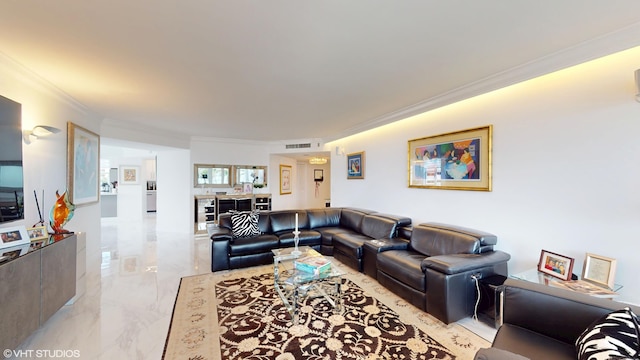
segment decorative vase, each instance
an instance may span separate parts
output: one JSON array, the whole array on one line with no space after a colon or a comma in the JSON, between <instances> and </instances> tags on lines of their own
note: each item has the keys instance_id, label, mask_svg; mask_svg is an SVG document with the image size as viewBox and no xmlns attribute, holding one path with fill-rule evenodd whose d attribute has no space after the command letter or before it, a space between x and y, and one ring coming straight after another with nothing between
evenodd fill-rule
<instances>
[{"instance_id":1,"label":"decorative vase","mask_svg":"<svg viewBox=\"0 0 640 360\"><path fill-rule=\"evenodd\" d=\"M69 201L68 194L66 190L61 196L57 190L56 195L57 199L50 211L50 225L54 232L54 234L62 234L73 233L69 231L64 229L63 226L73 217L76 206Z\"/></svg>"},{"instance_id":2,"label":"decorative vase","mask_svg":"<svg viewBox=\"0 0 640 360\"><path fill-rule=\"evenodd\" d=\"M292 255L297 256L301 255L301 252L298 247L299 241L299 237L300 231L295 231L293 232L294 236L294 249L291 253Z\"/></svg>"}]
</instances>

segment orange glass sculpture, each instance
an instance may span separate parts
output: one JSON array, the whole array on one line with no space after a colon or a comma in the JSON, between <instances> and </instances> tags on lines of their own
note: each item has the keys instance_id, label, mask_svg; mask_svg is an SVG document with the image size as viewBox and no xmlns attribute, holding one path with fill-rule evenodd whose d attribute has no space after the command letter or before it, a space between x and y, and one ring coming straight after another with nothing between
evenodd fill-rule
<instances>
[{"instance_id":1,"label":"orange glass sculpture","mask_svg":"<svg viewBox=\"0 0 640 360\"><path fill-rule=\"evenodd\" d=\"M55 234L67 234L72 232L64 229L63 226L73 217L74 211L76 206L69 201L68 195L66 190L61 196L57 190L56 195L57 199L54 205L51 210L50 215L50 225L53 230Z\"/></svg>"}]
</instances>

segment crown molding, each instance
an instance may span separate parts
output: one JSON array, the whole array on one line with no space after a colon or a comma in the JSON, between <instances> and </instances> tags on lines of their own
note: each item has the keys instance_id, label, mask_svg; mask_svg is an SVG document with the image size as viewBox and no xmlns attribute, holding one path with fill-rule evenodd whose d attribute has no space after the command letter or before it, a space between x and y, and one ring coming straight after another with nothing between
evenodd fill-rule
<instances>
[{"instance_id":1,"label":"crown molding","mask_svg":"<svg viewBox=\"0 0 640 360\"><path fill-rule=\"evenodd\" d=\"M70 106L76 110L84 114L97 116L97 114L89 109L88 107L80 102L70 95L63 91L52 83L41 76L0 51L0 67L5 67L21 81L32 88L43 92Z\"/></svg>"},{"instance_id":2,"label":"crown molding","mask_svg":"<svg viewBox=\"0 0 640 360\"><path fill-rule=\"evenodd\" d=\"M443 94L426 99L417 103L369 120L348 129L336 135L324 138L324 143L337 140L401 120L470 98L563 69L638 46L640 46L640 23L635 23L621 29L589 40L573 46L495 74L457 88Z\"/></svg>"}]
</instances>

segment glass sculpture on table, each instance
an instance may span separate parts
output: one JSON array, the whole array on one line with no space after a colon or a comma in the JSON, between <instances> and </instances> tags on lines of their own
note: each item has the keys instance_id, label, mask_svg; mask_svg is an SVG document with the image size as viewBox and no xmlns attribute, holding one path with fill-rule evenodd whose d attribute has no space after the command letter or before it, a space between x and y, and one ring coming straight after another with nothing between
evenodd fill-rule
<instances>
[{"instance_id":1,"label":"glass sculpture on table","mask_svg":"<svg viewBox=\"0 0 640 360\"><path fill-rule=\"evenodd\" d=\"M76 206L69 201L68 195L66 190L61 196L57 190L56 195L57 199L54 205L51 210L50 215L50 225L54 232L54 234L67 234L72 232L64 229L63 227L68 221L72 219L74 212Z\"/></svg>"}]
</instances>

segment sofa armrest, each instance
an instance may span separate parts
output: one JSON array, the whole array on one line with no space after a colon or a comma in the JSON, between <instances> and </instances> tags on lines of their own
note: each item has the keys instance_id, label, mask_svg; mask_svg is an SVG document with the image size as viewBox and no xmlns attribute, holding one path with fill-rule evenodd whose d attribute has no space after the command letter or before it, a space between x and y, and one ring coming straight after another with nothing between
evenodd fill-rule
<instances>
[{"instance_id":1,"label":"sofa armrest","mask_svg":"<svg viewBox=\"0 0 640 360\"><path fill-rule=\"evenodd\" d=\"M366 242L364 246L371 246L376 248L378 253L391 250L407 250L409 246L409 242L407 239L399 238L392 238L388 239L379 239L373 240Z\"/></svg>"},{"instance_id":2,"label":"sofa armrest","mask_svg":"<svg viewBox=\"0 0 640 360\"><path fill-rule=\"evenodd\" d=\"M210 239L214 241L221 240L231 240L233 237L232 230L225 228L218 228L212 232L210 238Z\"/></svg>"},{"instance_id":3,"label":"sofa armrest","mask_svg":"<svg viewBox=\"0 0 640 360\"><path fill-rule=\"evenodd\" d=\"M432 269L438 272L448 275L462 273L479 268L491 266L501 263L505 263L510 259L510 255L501 251L494 251L492 252L477 254L462 254L442 255L429 257L423 260L421 265L423 270Z\"/></svg>"},{"instance_id":4,"label":"sofa armrest","mask_svg":"<svg viewBox=\"0 0 640 360\"><path fill-rule=\"evenodd\" d=\"M211 271L213 272L221 270L227 270L230 268L229 257L229 245L233 238L231 230L224 228L219 228L212 233L211 237Z\"/></svg>"},{"instance_id":5,"label":"sofa armrest","mask_svg":"<svg viewBox=\"0 0 640 360\"><path fill-rule=\"evenodd\" d=\"M520 355L504 350L496 348L483 348L478 350L473 360L529 360L529 358Z\"/></svg>"}]
</instances>

